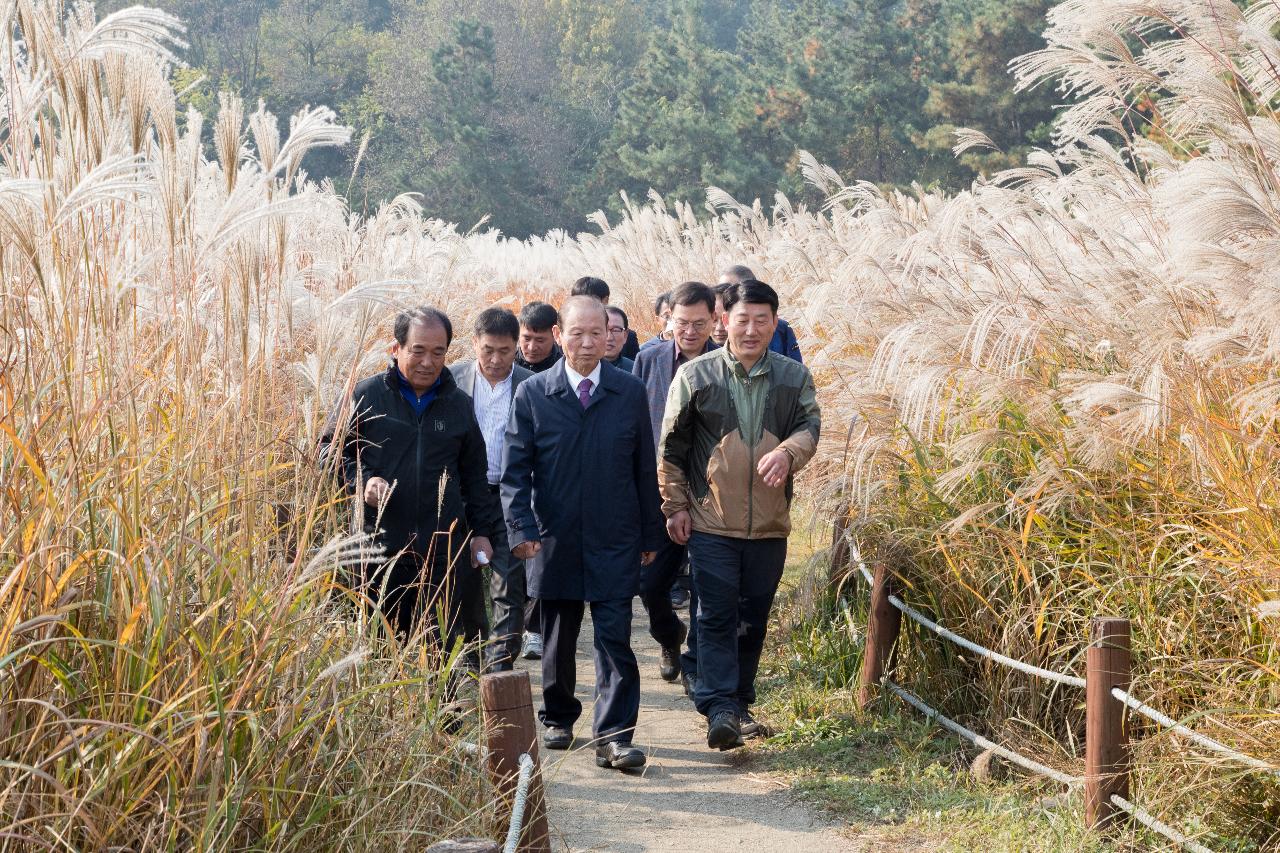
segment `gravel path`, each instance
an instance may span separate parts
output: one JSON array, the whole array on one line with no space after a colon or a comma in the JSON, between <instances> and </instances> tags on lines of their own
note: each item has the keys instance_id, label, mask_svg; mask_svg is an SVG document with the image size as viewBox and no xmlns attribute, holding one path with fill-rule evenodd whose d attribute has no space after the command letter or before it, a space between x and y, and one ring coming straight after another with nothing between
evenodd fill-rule
<instances>
[{"instance_id":1,"label":"gravel path","mask_svg":"<svg viewBox=\"0 0 1280 853\"><path fill-rule=\"evenodd\" d=\"M712 752L705 745L705 723L678 686L661 681L657 675L658 649L648 634L646 615L637 600L632 640L641 668L642 699L636 744L646 750L650 759L644 770L632 773L596 768L589 738L594 675L590 647L592 633L589 619L585 618L578 648L578 695L585 705L574 749L566 753L542 751L555 850L637 853L644 851L711 853L718 851L766 851L770 853L860 851L880 846L843 836L832 825L794 799L784 782L752 771L750 762L735 767L735 753ZM540 703L538 662L521 662L534 678L535 709Z\"/></svg>"}]
</instances>

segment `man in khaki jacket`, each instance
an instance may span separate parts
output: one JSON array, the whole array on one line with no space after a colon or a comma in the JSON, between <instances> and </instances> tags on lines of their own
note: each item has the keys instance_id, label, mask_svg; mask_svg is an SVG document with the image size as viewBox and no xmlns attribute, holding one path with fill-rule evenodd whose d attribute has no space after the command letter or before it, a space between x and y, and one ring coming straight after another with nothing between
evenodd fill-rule
<instances>
[{"instance_id":1,"label":"man in khaki jacket","mask_svg":"<svg viewBox=\"0 0 1280 853\"><path fill-rule=\"evenodd\" d=\"M659 481L669 537L678 544L687 544L699 599L699 678L694 697L698 710L709 719L708 746L723 750L741 746L744 728L758 729L750 712L769 613L782 576L789 533L793 475L814 455L820 433L820 415L811 374L801 363L768 350L777 325L778 296L770 286L752 279L734 285L723 294L727 346L690 361L679 369L668 396L659 449Z\"/></svg>"}]
</instances>

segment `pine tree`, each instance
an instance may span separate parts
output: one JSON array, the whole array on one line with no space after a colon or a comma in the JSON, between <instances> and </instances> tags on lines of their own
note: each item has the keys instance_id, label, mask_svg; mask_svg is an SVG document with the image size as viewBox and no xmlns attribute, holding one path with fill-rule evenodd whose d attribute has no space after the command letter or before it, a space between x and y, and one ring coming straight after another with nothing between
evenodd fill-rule
<instances>
[{"instance_id":1,"label":"pine tree","mask_svg":"<svg viewBox=\"0 0 1280 853\"><path fill-rule=\"evenodd\" d=\"M707 29L696 3L677 0L670 9L670 29L656 29L643 58L637 80L623 92L612 134L601 167L605 176L602 181L639 195L652 188L670 198L701 204L707 185L715 185L743 198L768 192L770 170L765 158L745 144L740 133L745 118L741 110L742 62L734 55L711 45Z\"/></svg>"},{"instance_id":2,"label":"pine tree","mask_svg":"<svg viewBox=\"0 0 1280 853\"><path fill-rule=\"evenodd\" d=\"M747 94L756 120L754 134L775 160L789 165L788 189L801 192L794 157L796 150L804 149L848 178L883 183L910 183L920 170L921 154L912 139L925 100L926 90L910 75L912 30L904 26L897 0L801 0L792 4L757 3L742 46L752 61L754 84Z\"/></svg>"}]
</instances>

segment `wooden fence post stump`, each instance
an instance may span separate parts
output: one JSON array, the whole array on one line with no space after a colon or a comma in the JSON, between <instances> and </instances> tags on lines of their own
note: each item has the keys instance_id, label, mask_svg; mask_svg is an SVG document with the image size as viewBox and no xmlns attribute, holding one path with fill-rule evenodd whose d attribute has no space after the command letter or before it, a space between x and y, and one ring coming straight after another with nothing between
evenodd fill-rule
<instances>
[{"instance_id":1,"label":"wooden fence post stump","mask_svg":"<svg viewBox=\"0 0 1280 853\"><path fill-rule=\"evenodd\" d=\"M876 560L872 590L871 601L858 700L859 707L865 711L881 693L881 677L893 673L893 659L900 631L902 613L889 602L889 597L895 593L896 579L886 559Z\"/></svg>"},{"instance_id":2,"label":"wooden fence post stump","mask_svg":"<svg viewBox=\"0 0 1280 853\"><path fill-rule=\"evenodd\" d=\"M517 784L520 755L527 753L533 759L534 769L525 806L523 828L518 849L522 853L549 853L551 848L540 768L538 733L533 711L531 688L528 674L524 672L506 672L484 675L480 685L481 701L488 744L486 764L489 777L502 797L502 807L509 820Z\"/></svg>"},{"instance_id":3,"label":"wooden fence post stump","mask_svg":"<svg viewBox=\"0 0 1280 853\"><path fill-rule=\"evenodd\" d=\"M1130 689L1132 674L1130 621L1126 619L1100 617L1092 619L1090 641L1086 654L1086 734L1085 813L1087 825L1092 828L1107 828L1124 816L1124 812L1111 803L1112 794L1129 799L1130 755L1126 722L1126 706L1112 695L1113 688Z\"/></svg>"}]
</instances>

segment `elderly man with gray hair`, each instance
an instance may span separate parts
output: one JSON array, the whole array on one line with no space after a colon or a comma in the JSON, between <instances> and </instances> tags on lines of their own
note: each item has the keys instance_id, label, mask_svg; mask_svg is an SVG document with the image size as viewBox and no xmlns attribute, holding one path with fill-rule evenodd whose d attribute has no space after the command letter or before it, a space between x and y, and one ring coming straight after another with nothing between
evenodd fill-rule
<instances>
[{"instance_id":1,"label":"elderly man with gray hair","mask_svg":"<svg viewBox=\"0 0 1280 853\"><path fill-rule=\"evenodd\" d=\"M569 749L583 704L575 697L577 640L585 610L589 605L593 624L596 695L592 732L599 767L622 769L642 767L647 757L631 744L640 705L639 669L631 644L632 600L639 591L641 565L650 563L665 537L657 490L656 465L645 387L634 377L604 362L607 316L603 303L587 295L568 298L553 331L565 356L553 367L526 380L516 391L505 443L501 491L512 555L527 560L529 593L539 599L545 650L542 660L544 745L549 749Z\"/></svg>"}]
</instances>

